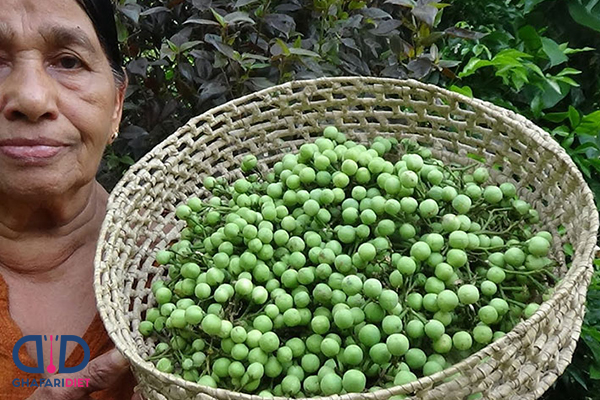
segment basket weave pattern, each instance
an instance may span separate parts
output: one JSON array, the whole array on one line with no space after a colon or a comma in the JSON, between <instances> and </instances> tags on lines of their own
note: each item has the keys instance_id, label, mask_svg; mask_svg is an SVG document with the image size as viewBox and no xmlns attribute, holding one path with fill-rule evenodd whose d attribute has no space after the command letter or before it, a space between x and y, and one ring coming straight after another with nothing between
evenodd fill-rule
<instances>
[{"instance_id":1,"label":"basket weave pattern","mask_svg":"<svg viewBox=\"0 0 600 400\"><path fill-rule=\"evenodd\" d=\"M593 270L591 266L598 228L598 216L592 194L573 162L549 135L521 116L490 104L418 82L378 78L351 77L298 81L270 88L227 103L192 119L130 169L112 192L96 255L95 288L99 311L111 338L130 362L145 397L153 400L208 399L239 400L262 399L256 396L200 386L161 372L144 359L153 352L154 343L137 332L146 308L155 303L150 287L151 283L166 276L166 269L153 265L155 252L177 238L182 225L174 216L175 207L191 195L207 196L200 183L205 175L222 176L232 179L242 176L238 167L245 154L256 154L263 173L286 154L315 139L325 125L334 124L355 142L365 142L378 135L412 138L431 149L435 156L447 162L472 163L468 153L484 157L493 181L515 183L520 196L530 202L539 213L543 226L555 236L552 257L559 262L558 275L564 277L551 299L543 304L534 316L518 325L504 337L450 368L412 383L371 393L351 394L330 397L350 400L385 399L397 394L407 394L409 399L463 399L473 393L482 393L485 399L537 399L550 386L569 364L579 336L588 284ZM573 243L574 255L571 267L567 271L562 246L565 242ZM557 230L562 224L567 234L560 238Z\"/></svg>"}]
</instances>

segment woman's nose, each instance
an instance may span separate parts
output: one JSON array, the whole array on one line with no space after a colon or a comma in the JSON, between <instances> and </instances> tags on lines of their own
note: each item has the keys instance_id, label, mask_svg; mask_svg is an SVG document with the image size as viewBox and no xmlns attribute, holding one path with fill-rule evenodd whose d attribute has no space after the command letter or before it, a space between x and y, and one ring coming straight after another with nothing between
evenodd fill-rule
<instances>
[{"instance_id":1,"label":"woman's nose","mask_svg":"<svg viewBox=\"0 0 600 400\"><path fill-rule=\"evenodd\" d=\"M43 65L39 62L29 60L20 63L16 63L10 73L2 80L0 80L0 106L4 105L1 111L5 118L10 121L21 120L32 122L36 122L42 119L56 119L58 115L56 88L54 80L48 74Z\"/></svg>"}]
</instances>

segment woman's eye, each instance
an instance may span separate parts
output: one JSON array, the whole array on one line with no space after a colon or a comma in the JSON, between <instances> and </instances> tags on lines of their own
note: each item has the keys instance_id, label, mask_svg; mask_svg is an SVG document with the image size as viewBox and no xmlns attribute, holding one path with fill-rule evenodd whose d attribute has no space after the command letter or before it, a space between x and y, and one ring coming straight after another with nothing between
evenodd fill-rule
<instances>
[{"instance_id":1,"label":"woman's eye","mask_svg":"<svg viewBox=\"0 0 600 400\"><path fill-rule=\"evenodd\" d=\"M66 69L74 69L82 67L82 63L78 58L70 56L64 56L66 57L61 57L58 63L59 63L60 67Z\"/></svg>"}]
</instances>

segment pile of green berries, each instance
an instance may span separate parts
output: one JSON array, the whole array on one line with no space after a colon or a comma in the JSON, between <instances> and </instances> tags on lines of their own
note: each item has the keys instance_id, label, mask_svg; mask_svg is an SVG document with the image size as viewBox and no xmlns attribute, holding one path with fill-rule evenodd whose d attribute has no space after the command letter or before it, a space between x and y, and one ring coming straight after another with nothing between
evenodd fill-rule
<instances>
[{"instance_id":1,"label":"pile of green berries","mask_svg":"<svg viewBox=\"0 0 600 400\"><path fill-rule=\"evenodd\" d=\"M442 370L504 335L520 320L532 316L557 280L552 274L553 262L547 257L553 240L547 231L534 232L540 216L526 201L519 199L513 183L491 184L488 169L477 164L462 166L445 164L414 141L377 137L369 147L351 141L330 125L314 143L302 144L297 154L286 154L267 175L256 172L257 158L249 154L240 165L246 176L230 184L223 178L206 177L202 185L214 195L207 201L194 197L176 208L176 216L187 222L179 241L156 254L157 263L168 267L168 280L158 280L151 286L157 305L148 309L138 331L158 339L152 359L158 369L200 384L264 396L308 397L349 393L401 385Z\"/></svg>"}]
</instances>

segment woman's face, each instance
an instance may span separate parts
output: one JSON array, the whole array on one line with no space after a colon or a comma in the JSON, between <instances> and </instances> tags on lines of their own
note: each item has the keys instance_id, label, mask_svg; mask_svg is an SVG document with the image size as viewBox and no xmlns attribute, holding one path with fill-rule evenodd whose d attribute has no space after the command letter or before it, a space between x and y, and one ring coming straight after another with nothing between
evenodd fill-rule
<instances>
[{"instance_id":1,"label":"woman's face","mask_svg":"<svg viewBox=\"0 0 600 400\"><path fill-rule=\"evenodd\" d=\"M75 0L2 0L0 16L0 194L28 196L59 195L81 187L94 179L104 148L119 125L125 87L117 87L108 61L103 51L91 21Z\"/></svg>"}]
</instances>

